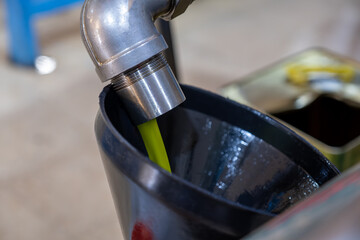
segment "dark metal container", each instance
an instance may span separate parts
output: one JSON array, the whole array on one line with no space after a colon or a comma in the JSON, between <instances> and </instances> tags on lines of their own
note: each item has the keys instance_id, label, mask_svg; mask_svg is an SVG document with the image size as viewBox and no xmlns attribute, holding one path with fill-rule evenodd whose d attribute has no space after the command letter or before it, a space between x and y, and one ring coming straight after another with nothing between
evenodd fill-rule
<instances>
[{"instance_id":1,"label":"dark metal container","mask_svg":"<svg viewBox=\"0 0 360 240\"><path fill-rule=\"evenodd\" d=\"M296 134L273 119L262 113L209 92L187 86L182 87L188 100L179 107L169 112L158 119L159 126L163 136L173 174L169 174L152 163L148 158L139 133L126 114L112 88L107 86L100 96L100 110L96 119L95 130L98 143L122 229L125 239L170 239L174 240L187 239L238 239L315 191L324 183L338 174L338 170L312 146Z\"/></svg>"}]
</instances>

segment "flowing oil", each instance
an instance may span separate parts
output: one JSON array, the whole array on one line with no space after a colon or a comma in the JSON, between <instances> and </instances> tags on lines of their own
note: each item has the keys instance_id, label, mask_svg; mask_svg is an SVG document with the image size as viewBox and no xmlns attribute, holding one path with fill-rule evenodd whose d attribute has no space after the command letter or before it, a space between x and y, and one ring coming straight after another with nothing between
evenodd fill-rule
<instances>
[{"instance_id":1,"label":"flowing oil","mask_svg":"<svg viewBox=\"0 0 360 240\"><path fill-rule=\"evenodd\" d=\"M151 160L165 170L171 173L171 170L168 158L162 137L156 119L154 119L137 126L139 131L141 135L150 159Z\"/></svg>"}]
</instances>

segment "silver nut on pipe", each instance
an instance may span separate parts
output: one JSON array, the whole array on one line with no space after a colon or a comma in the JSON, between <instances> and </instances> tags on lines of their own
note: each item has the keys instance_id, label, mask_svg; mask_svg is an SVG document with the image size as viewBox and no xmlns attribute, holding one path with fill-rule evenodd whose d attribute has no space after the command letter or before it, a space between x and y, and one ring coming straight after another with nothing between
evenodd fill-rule
<instances>
[{"instance_id":1,"label":"silver nut on pipe","mask_svg":"<svg viewBox=\"0 0 360 240\"><path fill-rule=\"evenodd\" d=\"M172 71L167 62L162 52L144 62L136 67L120 74L111 80L111 81L116 92L119 96L123 104L134 124L138 125L155 118L169 111L185 101L185 97Z\"/></svg>"},{"instance_id":2,"label":"silver nut on pipe","mask_svg":"<svg viewBox=\"0 0 360 240\"><path fill-rule=\"evenodd\" d=\"M190 4L194 2L194 0L173 0L174 5L173 6L170 11L165 15L162 16L162 18L166 20L170 20L175 18L180 15L184 13Z\"/></svg>"}]
</instances>

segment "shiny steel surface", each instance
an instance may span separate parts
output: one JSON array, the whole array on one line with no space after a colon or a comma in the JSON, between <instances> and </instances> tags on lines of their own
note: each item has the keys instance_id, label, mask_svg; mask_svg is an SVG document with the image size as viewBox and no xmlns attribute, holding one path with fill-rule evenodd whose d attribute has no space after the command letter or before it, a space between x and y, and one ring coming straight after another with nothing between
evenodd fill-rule
<instances>
[{"instance_id":1,"label":"shiny steel surface","mask_svg":"<svg viewBox=\"0 0 360 240\"><path fill-rule=\"evenodd\" d=\"M165 57L161 54L152 59L142 66L124 74L122 74L117 78L112 80L114 88L131 117L134 124L138 125L155 118L165 113L174 108L184 101L185 97L173 74L173 73L166 61Z\"/></svg>"},{"instance_id":2,"label":"shiny steel surface","mask_svg":"<svg viewBox=\"0 0 360 240\"><path fill-rule=\"evenodd\" d=\"M168 173L159 168L148 159L140 135L124 109L111 85L104 89L100 97L100 110L95 125L97 140L125 239L129 239L143 231L154 239L238 239L297 202L306 197L327 181L338 174L337 169L309 144L288 129L264 114L213 94L192 87L182 86L188 100L180 106L158 118L159 126L163 136L173 174Z\"/></svg>"},{"instance_id":3,"label":"shiny steel surface","mask_svg":"<svg viewBox=\"0 0 360 240\"><path fill-rule=\"evenodd\" d=\"M106 81L131 68L147 60L157 54L167 49L167 45L163 37L157 30L154 24L155 19L159 17L169 20L173 18L173 14L180 15L192 1L184 0L85 0L81 14L81 35L88 52L94 63L97 73L102 81Z\"/></svg>"},{"instance_id":4,"label":"shiny steel surface","mask_svg":"<svg viewBox=\"0 0 360 240\"><path fill-rule=\"evenodd\" d=\"M170 0L154 0L150 1L142 0L131 1L127 0L88 0L84 3L81 15L81 28L83 41L95 65L97 73L102 81L106 81L127 70L154 56L167 48L167 44L156 28L153 22L155 16L167 12L170 7Z\"/></svg>"},{"instance_id":5,"label":"shiny steel surface","mask_svg":"<svg viewBox=\"0 0 360 240\"><path fill-rule=\"evenodd\" d=\"M82 38L87 50L95 65L96 71L102 82L112 79L120 97L135 123L139 124L157 117L177 106L185 100L184 96L171 70L162 53L168 47L163 37L158 31L153 23L159 16L170 20L175 12L179 15L179 9L185 9L191 2L180 0L102 0L86 0L83 6L81 16L81 30Z\"/></svg>"}]
</instances>

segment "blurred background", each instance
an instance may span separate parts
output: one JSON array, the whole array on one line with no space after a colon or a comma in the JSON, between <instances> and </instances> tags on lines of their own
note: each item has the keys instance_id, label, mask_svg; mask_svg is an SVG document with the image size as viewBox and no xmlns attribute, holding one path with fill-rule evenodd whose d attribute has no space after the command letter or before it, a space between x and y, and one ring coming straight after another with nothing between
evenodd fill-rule
<instances>
[{"instance_id":1,"label":"blurred background","mask_svg":"<svg viewBox=\"0 0 360 240\"><path fill-rule=\"evenodd\" d=\"M105 85L99 81L91 61L81 41L79 26L81 3L75 4L61 11L38 14L32 18L41 54L52 57L56 62L44 64L54 72L46 74L31 67L19 66L9 60L9 37L6 18L5 0L0 0L0 220L0 239L121 239L121 233L104 171L95 140L93 126L98 106L98 94ZM314 46L321 46L356 60L360 61L360 0L225 0L196 0L186 12L172 22L172 28L179 79L181 83L189 84L217 92L220 87L288 56Z\"/></svg>"}]
</instances>

